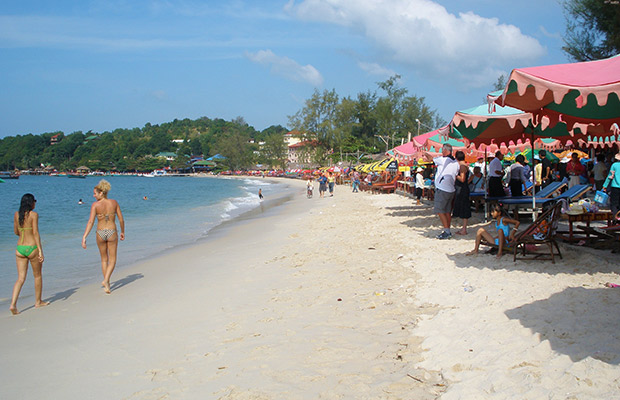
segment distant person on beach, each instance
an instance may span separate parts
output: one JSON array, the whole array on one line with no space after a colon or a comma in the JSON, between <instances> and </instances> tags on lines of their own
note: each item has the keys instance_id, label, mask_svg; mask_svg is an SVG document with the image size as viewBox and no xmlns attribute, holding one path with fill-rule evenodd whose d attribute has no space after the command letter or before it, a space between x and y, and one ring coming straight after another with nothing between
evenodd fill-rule
<instances>
[{"instance_id":1,"label":"distant person on beach","mask_svg":"<svg viewBox=\"0 0 620 400\"><path fill-rule=\"evenodd\" d=\"M542 167L541 177L542 183L542 188L546 187L550 183L554 180L550 161L546 156L546 150L539 150L539 156Z\"/></svg>"},{"instance_id":2,"label":"distant person on beach","mask_svg":"<svg viewBox=\"0 0 620 400\"><path fill-rule=\"evenodd\" d=\"M504 197L505 194L502 182L502 178L504 174L504 171L502 165L503 154L499 150L495 152L495 157L489 164L489 197Z\"/></svg>"},{"instance_id":3,"label":"distant person on beach","mask_svg":"<svg viewBox=\"0 0 620 400\"><path fill-rule=\"evenodd\" d=\"M17 307L17 301L22 287L26 279L28 267L29 262L32 267L34 277L35 295L35 307L38 308L50 304L41 300L42 294L42 264L44 260L43 252L38 227L38 214L33 211L36 204L36 200L32 194L27 193L22 196L19 211L15 212L14 217L14 233L19 237L15 254L18 274L18 278L14 285L10 310L13 315L19 314Z\"/></svg>"},{"instance_id":4,"label":"distant person on beach","mask_svg":"<svg viewBox=\"0 0 620 400\"><path fill-rule=\"evenodd\" d=\"M310 177L307 182L307 198L312 198L313 196L314 183L312 177Z\"/></svg>"},{"instance_id":5,"label":"distant person on beach","mask_svg":"<svg viewBox=\"0 0 620 400\"><path fill-rule=\"evenodd\" d=\"M324 195L327 189L327 178L323 173L318 179L319 184L319 188L320 198L324 198Z\"/></svg>"},{"instance_id":6,"label":"distant person on beach","mask_svg":"<svg viewBox=\"0 0 620 400\"><path fill-rule=\"evenodd\" d=\"M263 198L262 191L263 190L259 188L258 195L260 200L264 199Z\"/></svg>"},{"instance_id":7,"label":"distant person on beach","mask_svg":"<svg viewBox=\"0 0 620 400\"><path fill-rule=\"evenodd\" d=\"M106 293L110 294L110 278L116 266L118 239L124 240L124 232L125 228L123 216L118 201L106 198L111 187L110 183L102 179L93 190L93 195L97 201L92 204L90 215L82 240L82 247L86 250L86 239L92 228L96 218L97 220L96 240L100 253L103 278L102 285ZM121 232L119 237L117 231L115 221L115 216L118 217Z\"/></svg>"},{"instance_id":8,"label":"distant person on beach","mask_svg":"<svg viewBox=\"0 0 620 400\"><path fill-rule=\"evenodd\" d=\"M334 190L335 184L335 177L333 173L331 172L329 172L328 179L328 188L330 195L330 197L333 197Z\"/></svg>"},{"instance_id":9,"label":"distant person on beach","mask_svg":"<svg viewBox=\"0 0 620 400\"><path fill-rule=\"evenodd\" d=\"M465 159L465 155L463 151L456 151L455 157L459 164L459 170L455 182L455 194L452 218L461 218L463 221L462 229L454 232L459 235L467 235L467 226L469 218L472 216L471 207L469 184L470 179L469 178L470 172L469 167Z\"/></svg>"},{"instance_id":10,"label":"distant person on beach","mask_svg":"<svg viewBox=\"0 0 620 400\"><path fill-rule=\"evenodd\" d=\"M497 233L497 238L488 232L485 228L481 228L477 231L475 245L475 249L465 254L470 255L478 254L480 244L483 238L489 243L497 245L498 249L497 258L501 257L505 246L511 241L513 240L520 224L519 221L505 217L502 206L497 203L494 203L491 209L491 215L494 220L491 224L492 227L494 221L494 228ZM515 228L510 228L511 223Z\"/></svg>"},{"instance_id":11,"label":"distant person on beach","mask_svg":"<svg viewBox=\"0 0 620 400\"><path fill-rule=\"evenodd\" d=\"M442 156L434 158L433 161L437 167L437 172L435 176L435 188L434 211L439 217L444 229L436 238L441 240L451 238L452 236L450 229L453 202L455 195L455 180L460 168L460 164L452 157L452 145L445 143L442 148Z\"/></svg>"},{"instance_id":12,"label":"distant person on beach","mask_svg":"<svg viewBox=\"0 0 620 400\"><path fill-rule=\"evenodd\" d=\"M526 185L527 179L524 168L525 160L524 156L521 154L517 155L514 163L510 167L510 176L509 185L511 192L511 196L515 197L519 197L523 196L523 185Z\"/></svg>"},{"instance_id":13,"label":"distant person on beach","mask_svg":"<svg viewBox=\"0 0 620 400\"><path fill-rule=\"evenodd\" d=\"M575 152L571 154L571 160L567 163L566 168L566 173L569 178L569 183L568 185L570 189L575 186L580 184L581 180L581 176L585 176L586 169L584 165L580 161L578 153Z\"/></svg>"},{"instance_id":14,"label":"distant person on beach","mask_svg":"<svg viewBox=\"0 0 620 400\"><path fill-rule=\"evenodd\" d=\"M359 192L360 179L360 175L358 171L353 171L352 175L351 176L352 188L352 192L355 193Z\"/></svg>"},{"instance_id":15,"label":"distant person on beach","mask_svg":"<svg viewBox=\"0 0 620 400\"><path fill-rule=\"evenodd\" d=\"M424 181L423 172L423 168L419 167L416 169L415 180L415 189L416 201L416 205L421 205L421 200L423 193L425 184Z\"/></svg>"},{"instance_id":16,"label":"distant person on beach","mask_svg":"<svg viewBox=\"0 0 620 400\"><path fill-rule=\"evenodd\" d=\"M82 205L83 204L83 200L81 199L79 199L78 204L78 205Z\"/></svg>"},{"instance_id":17,"label":"distant person on beach","mask_svg":"<svg viewBox=\"0 0 620 400\"><path fill-rule=\"evenodd\" d=\"M592 170L592 173L596 189L598 191L602 190L603 184L606 178L607 174L607 167L605 163L605 157L603 153L599 153L596 157L597 161Z\"/></svg>"},{"instance_id":18,"label":"distant person on beach","mask_svg":"<svg viewBox=\"0 0 620 400\"><path fill-rule=\"evenodd\" d=\"M620 224L620 153L615 153L615 161L612 165L608 176L603 185L603 190L609 193L610 201L610 208L614 219L613 224Z\"/></svg>"}]
</instances>

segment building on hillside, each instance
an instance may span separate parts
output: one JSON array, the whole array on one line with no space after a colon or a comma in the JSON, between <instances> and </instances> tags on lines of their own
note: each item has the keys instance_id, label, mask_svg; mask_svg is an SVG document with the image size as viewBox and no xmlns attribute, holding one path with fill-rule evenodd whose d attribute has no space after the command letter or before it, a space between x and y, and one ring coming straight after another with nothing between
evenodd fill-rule
<instances>
[{"instance_id":1,"label":"building on hillside","mask_svg":"<svg viewBox=\"0 0 620 400\"><path fill-rule=\"evenodd\" d=\"M285 144L289 146L302 142L302 133L298 131L294 130L287 133L283 135Z\"/></svg>"},{"instance_id":2,"label":"building on hillside","mask_svg":"<svg viewBox=\"0 0 620 400\"><path fill-rule=\"evenodd\" d=\"M156 153L155 157L160 157L164 158L168 161L173 161L177 158L177 154L170 152L161 152L157 154Z\"/></svg>"},{"instance_id":3,"label":"building on hillside","mask_svg":"<svg viewBox=\"0 0 620 400\"><path fill-rule=\"evenodd\" d=\"M61 135L60 133L51 137L50 141L50 145L52 145L57 144L60 140Z\"/></svg>"},{"instance_id":4,"label":"building on hillside","mask_svg":"<svg viewBox=\"0 0 620 400\"><path fill-rule=\"evenodd\" d=\"M317 145L317 141L313 140L314 141L300 141L288 146L288 158L287 162L290 164L310 164L315 151Z\"/></svg>"}]
</instances>

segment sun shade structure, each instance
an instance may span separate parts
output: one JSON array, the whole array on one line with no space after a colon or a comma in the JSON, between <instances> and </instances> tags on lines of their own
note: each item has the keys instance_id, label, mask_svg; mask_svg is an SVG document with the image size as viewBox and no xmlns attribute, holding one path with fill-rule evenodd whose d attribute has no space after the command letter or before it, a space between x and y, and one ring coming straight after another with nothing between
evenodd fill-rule
<instances>
[{"instance_id":1,"label":"sun shade structure","mask_svg":"<svg viewBox=\"0 0 620 400\"><path fill-rule=\"evenodd\" d=\"M534 117L534 124L542 128L553 127L560 122L564 122L570 132L579 127L581 133L603 137L617 132L620 121L620 55L606 59L586 62L513 69L507 85L503 91L490 94L488 100L502 106L510 106L531 113Z\"/></svg>"},{"instance_id":2,"label":"sun shade structure","mask_svg":"<svg viewBox=\"0 0 620 400\"><path fill-rule=\"evenodd\" d=\"M450 124L449 136L455 139L464 141L471 152L476 151L478 155L482 155L486 152L492 154L499 150L505 154L509 152L522 151L526 148L532 147L530 140L534 139L534 148L554 149L560 146L560 144L575 139L568 130L565 123L556 124L553 128L549 127L544 130L538 127L532 126L532 114L510 107L495 106L491 112L488 105L481 105L456 112Z\"/></svg>"}]
</instances>

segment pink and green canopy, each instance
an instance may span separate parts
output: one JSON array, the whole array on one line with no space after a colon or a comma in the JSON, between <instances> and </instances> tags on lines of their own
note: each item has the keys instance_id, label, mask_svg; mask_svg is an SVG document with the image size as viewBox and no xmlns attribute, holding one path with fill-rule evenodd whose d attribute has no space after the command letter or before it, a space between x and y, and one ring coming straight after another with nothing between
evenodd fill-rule
<instances>
[{"instance_id":1,"label":"pink and green canopy","mask_svg":"<svg viewBox=\"0 0 620 400\"><path fill-rule=\"evenodd\" d=\"M505 153L509 151L513 152L517 149L522 150L527 147L531 147L530 140L534 137L534 146L540 148L544 147L548 148L557 147L560 143L573 138L567 129L564 123L557 124L553 128L541 129L532 125L533 114L510 107L496 106L490 109L488 105L479 106L456 112L450 124L450 137L463 141L468 145L473 142L477 151L495 152L499 150ZM554 138L543 142L542 138Z\"/></svg>"},{"instance_id":2,"label":"pink and green canopy","mask_svg":"<svg viewBox=\"0 0 620 400\"><path fill-rule=\"evenodd\" d=\"M507 85L503 91L490 94L488 99L502 106L510 106L531 113L534 117L534 124L542 128L553 127L560 122L565 123L569 131L579 128L581 133L603 137L616 133L620 122L620 55L606 59L579 63L562 64L514 69L509 77Z\"/></svg>"}]
</instances>

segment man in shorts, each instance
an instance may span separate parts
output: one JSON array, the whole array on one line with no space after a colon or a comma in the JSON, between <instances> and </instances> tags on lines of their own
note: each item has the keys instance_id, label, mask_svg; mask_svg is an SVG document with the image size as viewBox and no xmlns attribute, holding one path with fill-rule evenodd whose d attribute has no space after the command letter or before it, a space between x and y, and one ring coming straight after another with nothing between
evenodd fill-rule
<instances>
[{"instance_id":1,"label":"man in shorts","mask_svg":"<svg viewBox=\"0 0 620 400\"><path fill-rule=\"evenodd\" d=\"M435 185L434 212L437 213L444 228L437 238L441 240L453 237L450 230L452 209L455 192L455 180L459 170L459 164L452 156L452 145L445 143L442 148L442 156L434 158L434 162L437 167L437 171L435 175Z\"/></svg>"}]
</instances>

